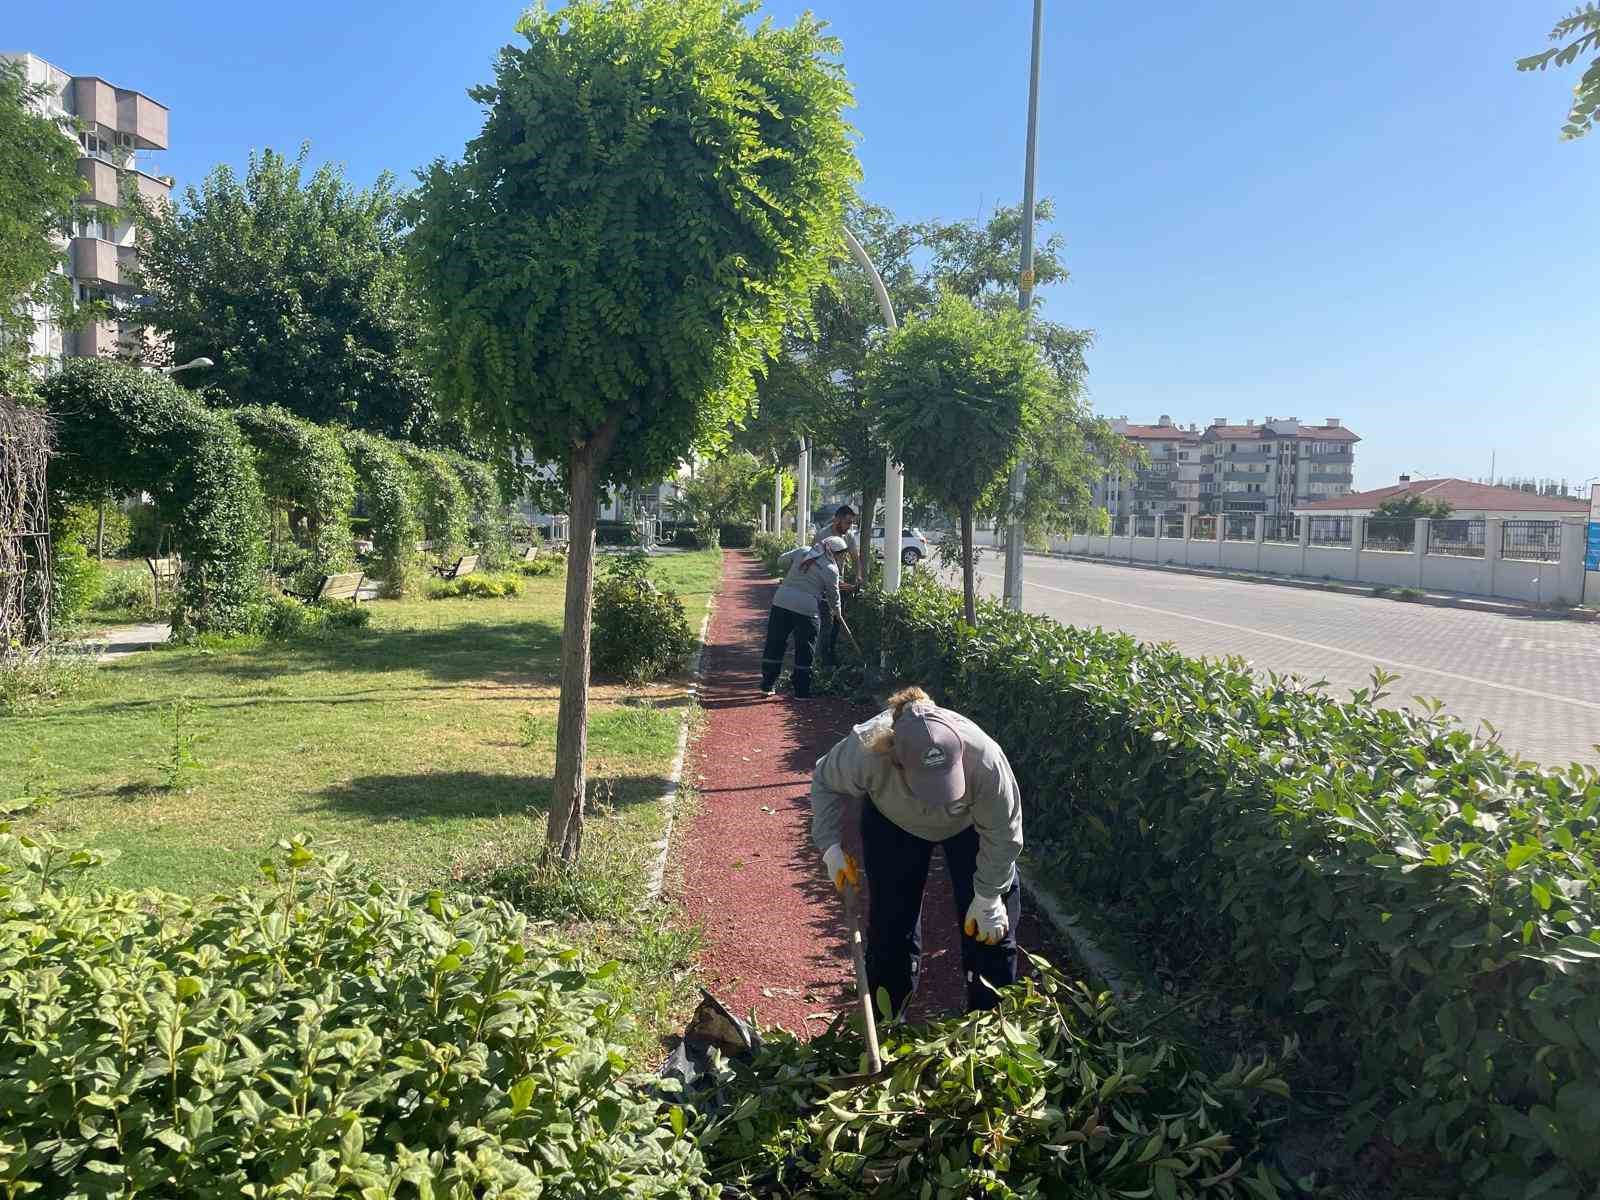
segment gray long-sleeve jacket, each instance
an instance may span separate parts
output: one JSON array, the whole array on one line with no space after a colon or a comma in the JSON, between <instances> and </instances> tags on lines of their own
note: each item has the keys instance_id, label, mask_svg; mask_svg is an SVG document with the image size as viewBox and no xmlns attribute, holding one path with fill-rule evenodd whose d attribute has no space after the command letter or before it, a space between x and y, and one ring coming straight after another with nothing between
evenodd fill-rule
<instances>
[{"instance_id":1,"label":"gray long-sleeve jacket","mask_svg":"<svg viewBox=\"0 0 1600 1200\"><path fill-rule=\"evenodd\" d=\"M964 746L963 763L967 782L966 795L948 810L929 810L913 796L890 756L869 750L869 743L892 725L893 711L886 711L856 727L816 763L810 791L813 841L820 852L840 842L843 806L847 798L869 799L884 816L909 833L930 841L943 841L974 825L979 836L975 892L989 899L1005 893L1015 880L1017 859L1023 846L1020 791L1002 748L972 721L949 710L940 710L958 730Z\"/></svg>"},{"instance_id":2,"label":"gray long-sleeve jacket","mask_svg":"<svg viewBox=\"0 0 1600 1200\"><path fill-rule=\"evenodd\" d=\"M811 560L809 568L805 567L805 550L796 550L780 559L781 564L787 559L786 574L773 598L773 606L813 617L817 616L819 601L826 602L836 614L840 608L840 577L838 569L831 556L824 554Z\"/></svg>"}]
</instances>

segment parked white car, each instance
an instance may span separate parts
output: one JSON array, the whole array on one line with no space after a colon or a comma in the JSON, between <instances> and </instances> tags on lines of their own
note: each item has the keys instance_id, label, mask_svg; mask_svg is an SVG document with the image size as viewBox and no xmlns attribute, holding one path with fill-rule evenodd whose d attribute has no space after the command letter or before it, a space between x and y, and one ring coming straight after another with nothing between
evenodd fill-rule
<instances>
[{"instance_id":1,"label":"parked white car","mask_svg":"<svg viewBox=\"0 0 1600 1200\"><path fill-rule=\"evenodd\" d=\"M921 529L913 527L905 527L902 531L900 559L906 566L915 566L924 559L932 556L932 548L929 541ZM880 554L884 550L885 531L884 527L874 527L872 534L872 549Z\"/></svg>"}]
</instances>

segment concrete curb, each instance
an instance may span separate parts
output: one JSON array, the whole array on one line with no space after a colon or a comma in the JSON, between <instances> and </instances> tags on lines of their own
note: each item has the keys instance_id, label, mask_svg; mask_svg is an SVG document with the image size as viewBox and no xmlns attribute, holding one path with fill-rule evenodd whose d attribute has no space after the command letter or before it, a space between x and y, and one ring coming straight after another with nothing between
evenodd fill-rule
<instances>
[{"instance_id":1,"label":"concrete curb","mask_svg":"<svg viewBox=\"0 0 1600 1200\"><path fill-rule=\"evenodd\" d=\"M1116 1000L1124 1002L1137 995L1141 989L1135 976L1121 964L1117 958L1102 948L1078 919L1070 912L1062 899L1019 871L1023 889L1032 901L1035 911L1044 917L1068 944L1077 961L1085 970L1095 985L1111 993Z\"/></svg>"},{"instance_id":2,"label":"concrete curb","mask_svg":"<svg viewBox=\"0 0 1600 1200\"><path fill-rule=\"evenodd\" d=\"M1242 582L1265 584L1395 601L1414 605L1459 609L1551 620L1592 621L1600 618L1600 612L1580 609L1548 610L1521 603L1447 593L1428 593L1412 598L1403 598L1395 595L1375 596L1373 590L1377 586L1272 575L1246 571L1230 571L1176 564L1156 563L1101 556L1054 552L1041 553L1029 550L1029 557L1112 565Z\"/></svg>"},{"instance_id":3,"label":"concrete curb","mask_svg":"<svg viewBox=\"0 0 1600 1200\"><path fill-rule=\"evenodd\" d=\"M687 691L689 703L680 722L675 755L669 775L669 783L660 798L666 812L666 825L656 845L654 859L648 879L644 907L658 903L664 890L666 868L675 826L675 818L687 753L689 732L694 702L698 697L703 677L702 663L711 618L717 598L714 592L709 600L699 633L699 645L692 657L689 666L690 681Z\"/></svg>"}]
</instances>

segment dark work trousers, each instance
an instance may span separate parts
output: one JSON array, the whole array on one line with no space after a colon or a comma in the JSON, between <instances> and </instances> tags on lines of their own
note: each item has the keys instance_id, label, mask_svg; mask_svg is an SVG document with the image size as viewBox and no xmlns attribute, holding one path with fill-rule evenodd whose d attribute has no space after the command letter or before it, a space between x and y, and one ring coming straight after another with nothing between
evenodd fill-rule
<instances>
[{"instance_id":1,"label":"dark work trousers","mask_svg":"<svg viewBox=\"0 0 1600 1200\"><path fill-rule=\"evenodd\" d=\"M868 800L862 804L861 826L864 863L869 893L869 928L867 932L867 972L874 998L880 986L888 990L892 1011L898 1014L915 988L920 963L922 899L934 847L941 846L953 886L957 924L962 927L973 898L979 835L973 826L942 842L927 841L902 829L884 815ZM969 1010L989 1009L997 1005L997 997L980 979L998 988L1017 980L1018 955L1015 937L1021 913L1020 886L1015 880L1002 900L1008 919L1008 930L1001 942L990 947L961 932L962 973L967 982Z\"/></svg>"},{"instance_id":2,"label":"dark work trousers","mask_svg":"<svg viewBox=\"0 0 1600 1200\"><path fill-rule=\"evenodd\" d=\"M833 667L836 660L836 645L840 626L827 602L819 601L818 608L820 628L817 656L821 666L825 668Z\"/></svg>"},{"instance_id":3,"label":"dark work trousers","mask_svg":"<svg viewBox=\"0 0 1600 1200\"><path fill-rule=\"evenodd\" d=\"M810 696L814 644L818 630L818 617L774 606L770 609L766 640L762 662L762 684L764 691L773 688L780 674L787 644L791 636L795 639L793 680L794 694L802 699Z\"/></svg>"}]
</instances>

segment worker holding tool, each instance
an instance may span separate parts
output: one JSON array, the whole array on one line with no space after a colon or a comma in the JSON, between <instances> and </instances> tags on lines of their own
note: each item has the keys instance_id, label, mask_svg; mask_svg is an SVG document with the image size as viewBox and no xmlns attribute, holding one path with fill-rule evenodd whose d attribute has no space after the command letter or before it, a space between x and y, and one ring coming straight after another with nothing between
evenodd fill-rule
<instances>
[{"instance_id":1,"label":"worker holding tool","mask_svg":"<svg viewBox=\"0 0 1600 1200\"><path fill-rule=\"evenodd\" d=\"M934 847L942 848L955 893L969 1010L992 1008L998 1001L993 989L1016 982L1018 961L1015 933L1020 916L1020 887L1016 863L1023 844L1020 791L1003 750L969 718L935 705L921 688L911 687L892 696L889 708L852 731L817 762L810 790L813 842L822 854L827 875L839 891L860 884L859 868L841 846L842 815L847 799L861 800L861 832L869 899L866 971L872 993L886 988L893 1013L899 1014L916 985L920 959L922 898Z\"/></svg>"},{"instance_id":2,"label":"worker holding tool","mask_svg":"<svg viewBox=\"0 0 1600 1200\"><path fill-rule=\"evenodd\" d=\"M830 610L825 603L819 602L819 620L818 657L822 666L827 669L835 663L837 638L843 610ZM845 539L849 555L858 556L859 552L851 533L858 514L849 504L842 504L836 510L832 519L812 545L817 546L827 537L836 536ZM844 565L841 561L841 592L852 591L855 586L853 581L843 576Z\"/></svg>"},{"instance_id":3,"label":"worker holding tool","mask_svg":"<svg viewBox=\"0 0 1600 1200\"><path fill-rule=\"evenodd\" d=\"M762 662L762 693L769 696L774 693L788 642L793 637L795 660L793 683L796 698L810 698L813 651L819 624L819 605L826 604L837 614L840 603L840 558L848 547L843 537L828 536L813 547L791 551L778 559L786 574L772 601Z\"/></svg>"}]
</instances>

